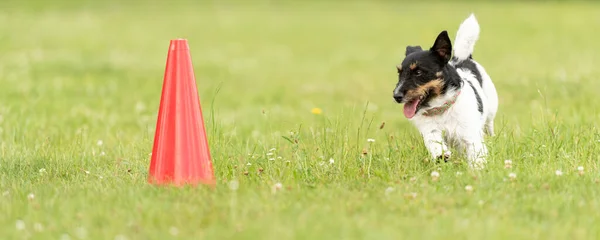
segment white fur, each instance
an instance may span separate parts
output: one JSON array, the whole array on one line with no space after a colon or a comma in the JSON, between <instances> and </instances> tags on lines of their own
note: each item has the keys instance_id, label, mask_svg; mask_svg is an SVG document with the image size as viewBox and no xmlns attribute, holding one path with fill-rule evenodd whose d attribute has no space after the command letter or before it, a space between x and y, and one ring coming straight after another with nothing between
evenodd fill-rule
<instances>
[{"instance_id":1,"label":"white fur","mask_svg":"<svg viewBox=\"0 0 600 240\"><path fill-rule=\"evenodd\" d=\"M455 96L457 90L450 90L444 95L430 101L430 107L420 111L410 120L422 134L426 148L434 159L441 157L448 157L452 155L447 145L452 144L465 152L470 166L477 169L482 169L485 165L488 152L484 140L484 129L490 135L494 135L494 120L498 107L498 97L492 80L483 67L479 63L475 63L483 79L482 87L472 72L467 69L460 68L456 69L462 80L461 92L453 106L441 115L433 116L424 116L423 114L427 109L440 106ZM455 41L454 56L457 58L449 63L453 65L468 59L474 49L474 45L479 36L479 26L474 15L470 15L459 28ZM483 106L483 114L479 113L475 93L469 83L471 83L482 100Z\"/></svg>"},{"instance_id":2,"label":"white fur","mask_svg":"<svg viewBox=\"0 0 600 240\"><path fill-rule=\"evenodd\" d=\"M472 53L474 49L474 46L479 37L480 29L479 25L473 13L467 19L463 21L458 30L454 43L454 56L460 61L467 59Z\"/></svg>"}]
</instances>

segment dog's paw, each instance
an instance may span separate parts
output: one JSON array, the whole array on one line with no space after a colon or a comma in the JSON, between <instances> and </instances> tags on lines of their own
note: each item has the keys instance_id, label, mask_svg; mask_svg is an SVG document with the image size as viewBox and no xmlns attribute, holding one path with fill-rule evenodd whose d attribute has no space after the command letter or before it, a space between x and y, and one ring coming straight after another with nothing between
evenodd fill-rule
<instances>
[{"instance_id":1,"label":"dog's paw","mask_svg":"<svg viewBox=\"0 0 600 240\"><path fill-rule=\"evenodd\" d=\"M481 157L477 158L476 159L469 162L469 167L475 170L480 170L484 169L487 162L485 158Z\"/></svg>"},{"instance_id":2,"label":"dog's paw","mask_svg":"<svg viewBox=\"0 0 600 240\"><path fill-rule=\"evenodd\" d=\"M447 163L450 158L452 154L451 151L446 151L442 154L440 154L434 158L439 162L443 161Z\"/></svg>"}]
</instances>

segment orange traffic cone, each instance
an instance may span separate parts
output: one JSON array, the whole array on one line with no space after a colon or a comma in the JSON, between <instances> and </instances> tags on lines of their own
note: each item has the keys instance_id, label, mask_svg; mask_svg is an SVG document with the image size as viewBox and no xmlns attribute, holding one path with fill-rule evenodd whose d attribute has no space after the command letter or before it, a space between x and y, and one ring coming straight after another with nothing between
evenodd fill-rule
<instances>
[{"instance_id":1,"label":"orange traffic cone","mask_svg":"<svg viewBox=\"0 0 600 240\"><path fill-rule=\"evenodd\" d=\"M199 183L213 185L215 184L215 178L199 99L188 43L185 39L171 40L168 54L162 92L150 165L148 182L154 184L172 184L178 186L188 184L195 185Z\"/></svg>"}]
</instances>

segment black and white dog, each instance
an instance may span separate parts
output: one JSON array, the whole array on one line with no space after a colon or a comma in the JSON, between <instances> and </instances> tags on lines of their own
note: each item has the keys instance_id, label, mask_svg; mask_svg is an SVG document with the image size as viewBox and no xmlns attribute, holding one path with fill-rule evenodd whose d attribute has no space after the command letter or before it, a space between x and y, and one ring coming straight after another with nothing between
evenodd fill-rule
<instances>
[{"instance_id":1,"label":"black and white dog","mask_svg":"<svg viewBox=\"0 0 600 240\"><path fill-rule=\"evenodd\" d=\"M475 44L479 37L480 27L475 17L472 13L459 27L454 43L454 49L448 35L447 31L442 31L437 37L432 47L428 50L424 50L419 46L406 46L405 60L397 67L399 80L393 92L393 96L396 102L404 104L404 114L418 129L423 136L425 145L433 159L448 159L451 155L448 145L452 144L465 152L470 166L476 169L484 168L488 152L484 140L484 131L489 135L494 136L494 119L498 109L498 96L494 85L490 77L482 66L473 59L472 54ZM450 57L453 50L454 56Z\"/></svg>"}]
</instances>

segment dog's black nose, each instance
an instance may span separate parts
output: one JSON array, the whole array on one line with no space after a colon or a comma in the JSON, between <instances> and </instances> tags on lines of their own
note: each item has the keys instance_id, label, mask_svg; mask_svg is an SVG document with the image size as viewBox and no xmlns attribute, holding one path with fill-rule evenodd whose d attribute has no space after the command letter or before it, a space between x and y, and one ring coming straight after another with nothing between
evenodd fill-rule
<instances>
[{"instance_id":1,"label":"dog's black nose","mask_svg":"<svg viewBox=\"0 0 600 240\"><path fill-rule=\"evenodd\" d=\"M404 95L401 93L395 93L393 97L394 97L394 99L397 103L401 103L403 99Z\"/></svg>"}]
</instances>

